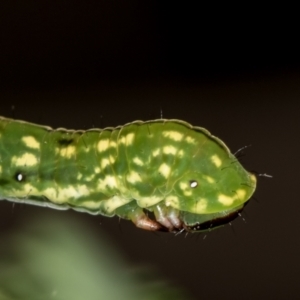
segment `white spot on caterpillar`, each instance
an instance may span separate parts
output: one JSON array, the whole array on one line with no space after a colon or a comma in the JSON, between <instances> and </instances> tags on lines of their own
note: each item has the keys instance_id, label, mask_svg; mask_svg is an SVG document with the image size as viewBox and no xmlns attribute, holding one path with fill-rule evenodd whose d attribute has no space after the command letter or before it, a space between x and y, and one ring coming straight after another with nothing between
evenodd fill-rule
<instances>
[{"instance_id":1,"label":"white spot on caterpillar","mask_svg":"<svg viewBox=\"0 0 300 300\"><path fill-rule=\"evenodd\" d=\"M158 170L160 174L162 174L166 179L169 176L171 169L166 163L165 163L161 164L161 165Z\"/></svg>"},{"instance_id":2,"label":"white spot on caterpillar","mask_svg":"<svg viewBox=\"0 0 300 300\"><path fill-rule=\"evenodd\" d=\"M137 182L141 182L142 180L140 176L137 172L131 171L127 176L127 181L133 184Z\"/></svg>"},{"instance_id":3,"label":"white spot on caterpillar","mask_svg":"<svg viewBox=\"0 0 300 300\"><path fill-rule=\"evenodd\" d=\"M40 143L32 136L26 136L22 138L22 140L27 147L36 149L40 149Z\"/></svg>"},{"instance_id":4,"label":"white spot on caterpillar","mask_svg":"<svg viewBox=\"0 0 300 300\"><path fill-rule=\"evenodd\" d=\"M152 156L155 157L159 155L160 153L160 149L158 148L156 149L152 152Z\"/></svg>"},{"instance_id":5,"label":"white spot on caterpillar","mask_svg":"<svg viewBox=\"0 0 300 300\"><path fill-rule=\"evenodd\" d=\"M214 155L210 157L211 160L214 165L215 163L215 166L219 168L221 166L222 162L218 155Z\"/></svg>"},{"instance_id":6,"label":"white spot on caterpillar","mask_svg":"<svg viewBox=\"0 0 300 300\"><path fill-rule=\"evenodd\" d=\"M183 134L179 132L173 131L165 131L161 134L163 134L163 136L167 137L175 141L181 141L183 137Z\"/></svg>"},{"instance_id":7,"label":"white spot on caterpillar","mask_svg":"<svg viewBox=\"0 0 300 300\"><path fill-rule=\"evenodd\" d=\"M143 166L144 164L142 160L138 157L134 157L133 160L134 163L140 166Z\"/></svg>"},{"instance_id":8,"label":"white spot on caterpillar","mask_svg":"<svg viewBox=\"0 0 300 300\"><path fill-rule=\"evenodd\" d=\"M69 159L73 156L75 155L76 150L75 146L73 146L69 145L69 146L62 148L59 149L60 154L61 156Z\"/></svg>"},{"instance_id":9,"label":"white spot on caterpillar","mask_svg":"<svg viewBox=\"0 0 300 300\"><path fill-rule=\"evenodd\" d=\"M173 146L165 146L163 149L163 153L167 154L171 154L175 155L177 151L177 149Z\"/></svg>"},{"instance_id":10,"label":"white spot on caterpillar","mask_svg":"<svg viewBox=\"0 0 300 300\"><path fill-rule=\"evenodd\" d=\"M224 205L227 206L233 205L232 204L234 201L235 200L234 197L231 197L223 194L219 194L218 198L218 202L219 202Z\"/></svg>"},{"instance_id":11,"label":"white spot on caterpillar","mask_svg":"<svg viewBox=\"0 0 300 300\"><path fill-rule=\"evenodd\" d=\"M102 139L104 140L100 140L98 143L97 148L99 152L102 152L108 149L109 144L109 140L107 139Z\"/></svg>"},{"instance_id":12,"label":"white spot on caterpillar","mask_svg":"<svg viewBox=\"0 0 300 300\"><path fill-rule=\"evenodd\" d=\"M33 166L37 164L38 162L36 156L30 153L26 153L19 157L15 156L13 156L11 160L12 164L16 165L17 166Z\"/></svg>"}]
</instances>

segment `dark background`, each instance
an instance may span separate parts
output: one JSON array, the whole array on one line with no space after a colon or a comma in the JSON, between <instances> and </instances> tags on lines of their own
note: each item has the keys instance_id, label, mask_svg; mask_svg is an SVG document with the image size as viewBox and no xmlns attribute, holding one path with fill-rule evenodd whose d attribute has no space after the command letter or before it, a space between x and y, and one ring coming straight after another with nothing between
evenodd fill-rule
<instances>
[{"instance_id":1,"label":"dark background","mask_svg":"<svg viewBox=\"0 0 300 300\"><path fill-rule=\"evenodd\" d=\"M50 1L8 1L0 4L0 115L52 126L80 129L120 125L137 119L146 120L163 117L182 119L192 124L204 127L223 140L234 152L243 146L251 144L242 160L247 169L274 175L273 179L259 178L257 192L243 213L244 222L241 217L229 226L205 235L189 235L153 234L136 228L128 222L69 211L51 211L54 223L58 214L86 223L101 243L101 234L105 234L131 265L154 267L174 284L183 287L197 299L295 299L300 292L299 281L300 272L299 265L300 242L299 237L299 124L300 72L298 23L291 14L294 8L255 8L230 6L214 8L156 1L129 1L120 3L116 1L92 1L80 4L69 1L54 2ZM0 205L0 231L4 232L18 226L19 220L25 223L44 213L45 209L20 205L16 205L3 201Z\"/></svg>"}]
</instances>

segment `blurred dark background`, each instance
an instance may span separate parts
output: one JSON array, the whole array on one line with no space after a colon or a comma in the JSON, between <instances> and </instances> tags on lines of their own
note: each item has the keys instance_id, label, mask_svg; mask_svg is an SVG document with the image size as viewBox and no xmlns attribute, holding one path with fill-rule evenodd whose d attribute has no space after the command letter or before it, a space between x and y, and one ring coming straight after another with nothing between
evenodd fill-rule
<instances>
[{"instance_id":1,"label":"blurred dark background","mask_svg":"<svg viewBox=\"0 0 300 300\"><path fill-rule=\"evenodd\" d=\"M273 179L259 178L257 192L243 214L233 225L204 235L174 235L149 233L138 229L128 222L73 212L51 211L54 224L57 214L85 223L100 241L103 231L131 266L152 266L177 286L181 286L197 299L294 299L299 293L300 262L298 179L299 167L299 103L300 96L299 21L292 14L293 8L275 7L211 7L161 1L94 1L78 4L73 1L8 1L0 3L0 115L56 127L83 129L118 125L138 119L145 120L163 117L182 119L192 124L204 127L223 140L234 152L245 145L252 144L241 161L247 169L274 175ZM45 209L14 204L3 201L0 205L0 232L23 230L19 224L44 214Z\"/></svg>"}]
</instances>

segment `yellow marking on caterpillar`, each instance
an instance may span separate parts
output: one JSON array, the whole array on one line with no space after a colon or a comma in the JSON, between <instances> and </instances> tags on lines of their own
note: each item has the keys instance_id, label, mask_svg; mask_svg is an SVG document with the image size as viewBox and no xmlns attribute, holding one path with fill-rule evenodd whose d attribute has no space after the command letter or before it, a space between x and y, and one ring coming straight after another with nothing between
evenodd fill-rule
<instances>
[{"instance_id":1,"label":"yellow marking on caterpillar","mask_svg":"<svg viewBox=\"0 0 300 300\"><path fill-rule=\"evenodd\" d=\"M153 151L152 152L152 156L155 157L159 155L160 153L160 149L158 148Z\"/></svg>"},{"instance_id":2,"label":"yellow marking on caterpillar","mask_svg":"<svg viewBox=\"0 0 300 300\"><path fill-rule=\"evenodd\" d=\"M138 199L137 202L140 207L144 208L152 206L162 201L162 197L154 196L150 197L143 197L142 199Z\"/></svg>"},{"instance_id":3,"label":"yellow marking on caterpillar","mask_svg":"<svg viewBox=\"0 0 300 300\"><path fill-rule=\"evenodd\" d=\"M99 167L95 167L94 171L95 171L96 174L100 173L101 169Z\"/></svg>"},{"instance_id":4,"label":"yellow marking on caterpillar","mask_svg":"<svg viewBox=\"0 0 300 300\"><path fill-rule=\"evenodd\" d=\"M246 191L243 189L238 189L236 192L236 197L241 200L244 200L246 196Z\"/></svg>"},{"instance_id":5,"label":"yellow marking on caterpillar","mask_svg":"<svg viewBox=\"0 0 300 300\"><path fill-rule=\"evenodd\" d=\"M115 177L111 175L106 175L104 179L100 179L98 180L99 184L98 185L98 189L101 191L106 191L107 187L113 188L117 188L117 183Z\"/></svg>"},{"instance_id":6,"label":"yellow marking on caterpillar","mask_svg":"<svg viewBox=\"0 0 300 300\"><path fill-rule=\"evenodd\" d=\"M163 134L163 136L167 137L175 141L181 141L183 137L183 134L179 132L175 131L165 131L161 134Z\"/></svg>"},{"instance_id":7,"label":"yellow marking on caterpillar","mask_svg":"<svg viewBox=\"0 0 300 300\"><path fill-rule=\"evenodd\" d=\"M166 165L168 164L162 163L164 164L161 164L158 170L160 174L162 174L166 179L169 175L171 170L170 166Z\"/></svg>"},{"instance_id":8,"label":"yellow marking on caterpillar","mask_svg":"<svg viewBox=\"0 0 300 300\"><path fill-rule=\"evenodd\" d=\"M104 169L107 165L111 164L110 163L109 159L105 158L101 160L101 168Z\"/></svg>"},{"instance_id":9,"label":"yellow marking on caterpillar","mask_svg":"<svg viewBox=\"0 0 300 300\"><path fill-rule=\"evenodd\" d=\"M116 160L116 158L111 155L110 154L109 159L110 163L113 164Z\"/></svg>"},{"instance_id":10,"label":"yellow marking on caterpillar","mask_svg":"<svg viewBox=\"0 0 300 300\"><path fill-rule=\"evenodd\" d=\"M113 211L119 207L124 205L131 201L132 200L127 199L117 196L113 196L113 197L107 200L101 201L101 203L108 213L112 213Z\"/></svg>"},{"instance_id":11,"label":"yellow marking on caterpillar","mask_svg":"<svg viewBox=\"0 0 300 300\"><path fill-rule=\"evenodd\" d=\"M196 207L194 211L193 209L193 213L198 213L198 214L207 212L207 206L208 200L203 198L200 199L200 200L196 202Z\"/></svg>"},{"instance_id":12,"label":"yellow marking on caterpillar","mask_svg":"<svg viewBox=\"0 0 300 300\"><path fill-rule=\"evenodd\" d=\"M143 166L144 164L142 160L138 157L134 157L133 160L134 163L140 166Z\"/></svg>"},{"instance_id":13,"label":"yellow marking on caterpillar","mask_svg":"<svg viewBox=\"0 0 300 300\"><path fill-rule=\"evenodd\" d=\"M117 143L113 141L109 143L109 147L114 148L118 147L117 146Z\"/></svg>"},{"instance_id":14,"label":"yellow marking on caterpillar","mask_svg":"<svg viewBox=\"0 0 300 300\"><path fill-rule=\"evenodd\" d=\"M0 164L0 175L2 172L2 166Z\"/></svg>"},{"instance_id":15,"label":"yellow marking on caterpillar","mask_svg":"<svg viewBox=\"0 0 300 300\"><path fill-rule=\"evenodd\" d=\"M179 158L182 158L184 155L184 151L182 150L180 150L177 155L178 155Z\"/></svg>"},{"instance_id":16,"label":"yellow marking on caterpillar","mask_svg":"<svg viewBox=\"0 0 300 300\"><path fill-rule=\"evenodd\" d=\"M75 146L69 145L69 146L62 148L58 148L60 155L65 158L69 159L73 156L75 155L76 151L76 150Z\"/></svg>"},{"instance_id":17,"label":"yellow marking on caterpillar","mask_svg":"<svg viewBox=\"0 0 300 300\"><path fill-rule=\"evenodd\" d=\"M127 176L127 181L134 184L134 183L139 182L143 181L142 180L140 176L137 172L131 171Z\"/></svg>"},{"instance_id":18,"label":"yellow marking on caterpillar","mask_svg":"<svg viewBox=\"0 0 300 300\"><path fill-rule=\"evenodd\" d=\"M105 140L100 140L98 143L97 148L99 152L102 152L108 149L109 145L109 140L107 139L103 139Z\"/></svg>"},{"instance_id":19,"label":"yellow marking on caterpillar","mask_svg":"<svg viewBox=\"0 0 300 300\"><path fill-rule=\"evenodd\" d=\"M12 164L16 165L17 166L33 166L37 164L38 162L38 161L37 157L33 154L29 153L26 153L19 157L15 156L13 156L11 160Z\"/></svg>"},{"instance_id":20,"label":"yellow marking on caterpillar","mask_svg":"<svg viewBox=\"0 0 300 300\"><path fill-rule=\"evenodd\" d=\"M165 146L163 149L163 153L168 154L176 155L175 154L177 153L177 149L173 146Z\"/></svg>"},{"instance_id":21,"label":"yellow marking on caterpillar","mask_svg":"<svg viewBox=\"0 0 300 300\"><path fill-rule=\"evenodd\" d=\"M193 138L189 136L188 137L187 135L186 140L189 144L196 144L196 140Z\"/></svg>"},{"instance_id":22,"label":"yellow marking on caterpillar","mask_svg":"<svg viewBox=\"0 0 300 300\"><path fill-rule=\"evenodd\" d=\"M26 136L22 138L22 140L25 144L27 147L35 149L40 149L40 143L32 136Z\"/></svg>"},{"instance_id":23,"label":"yellow marking on caterpillar","mask_svg":"<svg viewBox=\"0 0 300 300\"><path fill-rule=\"evenodd\" d=\"M135 134L134 133L130 133L126 135L126 145L128 146L132 144L134 139Z\"/></svg>"},{"instance_id":24,"label":"yellow marking on caterpillar","mask_svg":"<svg viewBox=\"0 0 300 300\"><path fill-rule=\"evenodd\" d=\"M83 174L82 173L78 173L77 178L77 180L80 180L83 176Z\"/></svg>"},{"instance_id":25,"label":"yellow marking on caterpillar","mask_svg":"<svg viewBox=\"0 0 300 300\"><path fill-rule=\"evenodd\" d=\"M165 202L166 206L172 206L174 208L180 209L180 205L179 198L177 196L169 195L171 196L168 196L165 198Z\"/></svg>"},{"instance_id":26,"label":"yellow marking on caterpillar","mask_svg":"<svg viewBox=\"0 0 300 300\"><path fill-rule=\"evenodd\" d=\"M219 202L226 206L228 206L232 205L233 201L234 203L235 197L228 196L224 194L219 194L218 199Z\"/></svg>"},{"instance_id":27,"label":"yellow marking on caterpillar","mask_svg":"<svg viewBox=\"0 0 300 300\"><path fill-rule=\"evenodd\" d=\"M221 166L222 162L219 156L218 155L214 155L210 157L211 160L214 165L215 163L215 166L219 168Z\"/></svg>"},{"instance_id":28,"label":"yellow marking on caterpillar","mask_svg":"<svg viewBox=\"0 0 300 300\"><path fill-rule=\"evenodd\" d=\"M205 175L203 176L206 181L212 184L213 183L215 183L215 181L212 177Z\"/></svg>"}]
</instances>

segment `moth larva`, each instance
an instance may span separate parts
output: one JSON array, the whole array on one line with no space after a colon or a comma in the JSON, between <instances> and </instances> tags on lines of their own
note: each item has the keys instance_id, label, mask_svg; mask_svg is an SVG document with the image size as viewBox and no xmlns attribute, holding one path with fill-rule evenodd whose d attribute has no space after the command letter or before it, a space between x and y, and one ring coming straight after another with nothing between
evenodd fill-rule
<instances>
[{"instance_id":1,"label":"moth larva","mask_svg":"<svg viewBox=\"0 0 300 300\"><path fill-rule=\"evenodd\" d=\"M133 221L136 226L147 230L176 232L181 230L192 231L202 231L225 224L236 217L254 192L256 185L256 177L245 170L236 158L221 140L211 135L206 129L192 126L184 121L162 119L144 122L138 121L114 128L94 129L83 131L68 130L61 128L54 130L52 128L0 117L0 199L61 209L71 208L80 211L108 216L115 215ZM148 211L155 216L150 217Z\"/></svg>"}]
</instances>

